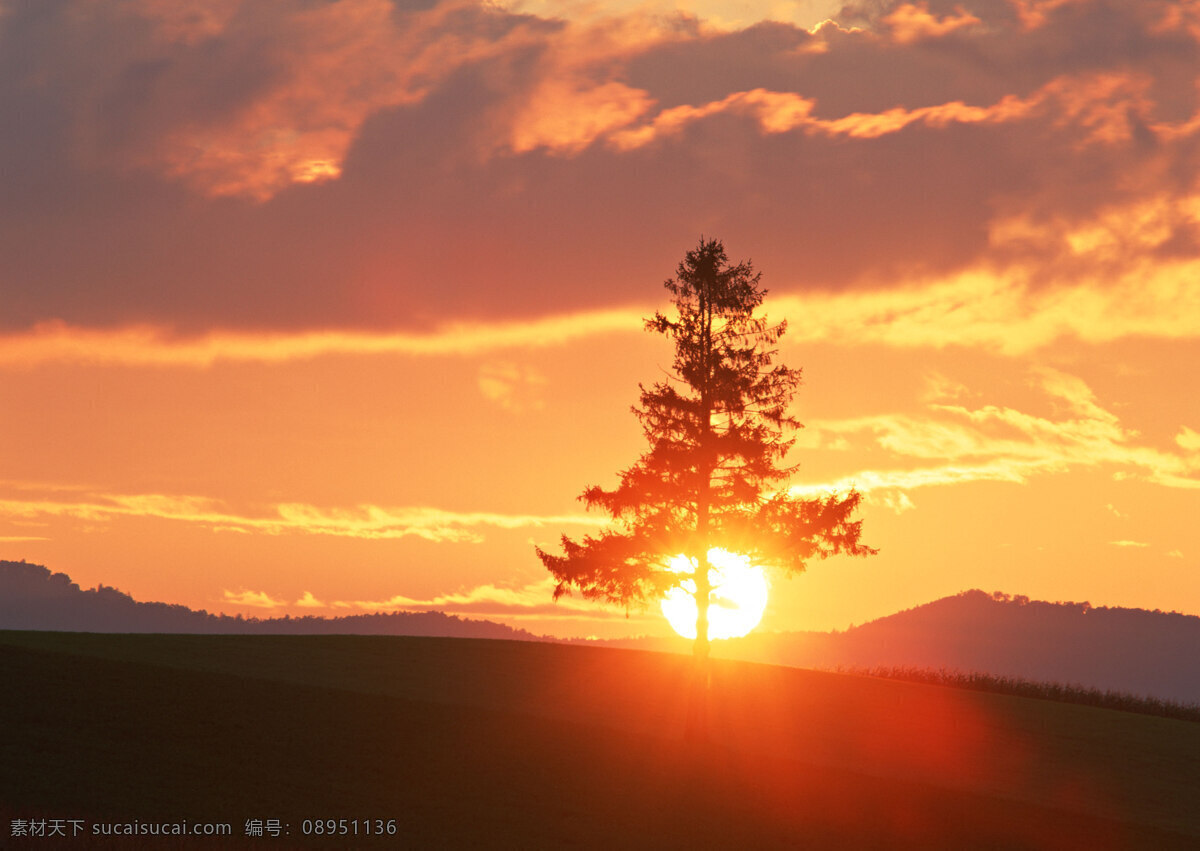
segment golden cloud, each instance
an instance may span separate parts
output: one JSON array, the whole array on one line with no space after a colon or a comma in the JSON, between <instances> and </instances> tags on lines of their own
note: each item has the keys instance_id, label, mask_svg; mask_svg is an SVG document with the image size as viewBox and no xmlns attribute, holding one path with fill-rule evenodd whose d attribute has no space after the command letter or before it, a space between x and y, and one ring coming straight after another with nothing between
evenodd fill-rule
<instances>
[{"instance_id":1,"label":"golden cloud","mask_svg":"<svg viewBox=\"0 0 1200 851\"><path fill-rule=\"evenodd\" d=\"M1152 81L1146 76L1125 71L1070 74L1056 77L1028 96L1006 95L990 105L971 105L958 100L914 108L897 107L878 112L856 112L836 118L818 118L816 100L794 93L756 89L733 93L720 100L700 105L680 105L662 111L640 126L622 126L608 134L608 145L620 151L630 150L681 132L687 125L723 113L749 116L757 121L762 133L771 134L796 130L815 135L871 139L895 133L917 123L938 129L954 124L1002 124L1044 114L1052 115L1057 126L1078 128L1082 133L1077 145L1126 143L1132 138L1134 117L1165 142L1193 134L1200 125L1200 113L1182 122L1152 121L1153 104L1146 93Z\"/></svg>"},{"instance_id":2,"label":"golden cloud","mask_svg":"<svg viewBox=\"0 0 1200 851\"><path fill-rule=\"evenodd\" d=\"M229 605L269 609L277 608L287 605L284 601L273 598L264 592L247 590L242 590L235 592L228 590L223 590L224 600Z\"/></svg>"},{"instance_id":3,"label":"golden cloud","mask_svg":"<svg viewBox=\"0 0 1200 851\"><path fill-rule=\"evenodd\" d=\"M614 81L593 86L578 80L547 79L540 84L515 119L511 142L511 149L518 153L544 148L554 153L572 154L581 151L599 137L630 124L650 109L653 99L645 92Z\"/></svg>"},{"instance_id":4,"label":"golden cloud","mask_svg":"<svg viewBox=\"0 0 1200 851\"><path fill-rule=\"evenodd\" d=\"M914 4L906 3L900 5L881 20L891 29L893 39L898 43L906 44L925 39L938 38L959 29L981 23L980 19L963 10L961 6L956 7L955 14L938 18L929 11L927 2L921 2Z\"/></svg>"},{"instance_id":5,"label":"golden cloud","mask_svg":"<svg viewBox=\"0 0 1200 851\"><path fill-rule=\"evenodd\" d=\"M367 611L418 610L437 610L449 613L514 617L542 617L549 615L560 617L599 619L626 618L624 610L613 610L610 606L576 597L563 597L556 601L552 600L555 582L551 576L517 587L488 583L463 591L436 595L428 598L414 598L399 594L382 600L338 601L331 605L340 608L355 608Z\"/></svg>"},{"instance_id":6,"label":"golden cloud","mask_svg":"<svg viewBox=\"0 0 1200 851\"><path fill-rule=\"evenodd\" d=\"M1067 403L1068 418L1051 419L996 405L971 408L962 405L928 404L926 417L887 414L809 425L822 433L819 443L828 434L862 447L865 440L903 460L945 460L934 465L888 470L866 469L827 483L807 483L792 487L794 493L812 494L855 487L865 493L981 481L1025 482L1032 476L1086 468L1111 468L1115 478L1136 478L1165 487L1200 489L1200 459L1136 443L1138 433L1122 426L1117 416L1100 406L1089 386L1077 377L1045 368L1034 371L1039 385L1047 396Z\"/></svg>"},{"instance_id":7,"label":"golden cloud","mask_svg":"<svg viewBox=\"0 0 1200 851\"><path fill-rule=\"evenodd\" d=\"M34 366L46 363L70 363L96 365L207 367L219 362L281 363L330 355L461 356L514 348L540 348L604 334L640 331L646 309L611 309L545 317L526 321L483 323L450 323L431 333L348 331L254 332L214 331L195 337L180 337L161 327L144 325L115 329L89 329L58 322L40 323L29 331L0 337L0 366Z\"/></svg>"},{"instance_id":8,"label":"golden cloud","mask_svg":"<svg viewBox=\"0 0 1200 851\"><path fill-rule=\"evenodd\" d=\"M1132 337L1172 340L1196 339L1200 332L1200 260L1143 258L1131 261L1101 287L1088 279L1038 287L1034 281L1043 270L1030 266L982 266L923 283L916 282L891 289L847 293L776 297L771 308L772 315L805 317L791 325L791 341L943 348L954 346L977 347L1018 356L1067 338L1098 345Z\"/></svg>"},{"instance_id":9,"label":"golden cloud","mask_svg":"<svg viewBox=\"0 0 1200 851\"><path fill-rule=\"evenodd\" d=\"M794 317L788 341L942 349L953 346L983 348L1016 357L1067 338L1098 345L1133 337L1169 340L1195 340L1200 334L1200 260L1142 257L1130 257L1114 269L1103 287L1087 279L1039 287L1035 280L1047 270L1024 264L979 266L941 278L912 281L881 290L868 289L839 293L786 294L786 281L770 302L772 318ZM27 331L0 336L0 367L25 367L56 363L102 366L167 366L201 368L224 362L284 363L333 355L447 357L565 345L608 334L641 332L646 307L581 312L521 321L448 324L429 333L357 331L240 332L218 331L182 338L165 328L145 325L115 329L82 328L58 322L42 323ZM1094 240L1091 260L1101 263L1109 244ZM1108 222L1121 218L1116 213L1101 216Z\"/></svg>"},{"instance_id":10,"label":"golden cloud","mask_svg":"<svg viewBox=\"0 0 1200 851\"><path fill-rule=\"evenodd\" d=\"M584 515L528 515L479 512L456 512L430 507L386 507L364 504L353 508L325 508L299 503L281 503L252 514L235 512L219 500L205 497L155 494L113 494L95 493L66 498L45 494L40 498L0 498L0 517L15 518L57 517L104 523L123 518L145 518L195 524L217 531L268 534L307 534L366 539L397 539L413 537L435 542L459 542L474 543L484 540L479 529L488 527L507 530L564 525L600 526L601 520Z\"/></svg>"},{"instance_id":11,"label":"golden cloud","mask_svg":"<svg viewBox=\"0 0 1200 851\"><path fill-rule=\"evenodd\" d=\"M1184 426L1175 438L1175 442L1186 451L1191 452L1200 452L1200 434L1188 427Z\"/></svg>"},{"instance_id":12,"label":"golden cloud","mask_svg":"<svg viewBox=\"0 0 1200 851\"><path fill-rule=\"evenodd\" d=\"M323 608L327 605L319 600L309 591L305 591L302 597L294 602L294 606L302 608Z\"/></svg>"}]
</instances>

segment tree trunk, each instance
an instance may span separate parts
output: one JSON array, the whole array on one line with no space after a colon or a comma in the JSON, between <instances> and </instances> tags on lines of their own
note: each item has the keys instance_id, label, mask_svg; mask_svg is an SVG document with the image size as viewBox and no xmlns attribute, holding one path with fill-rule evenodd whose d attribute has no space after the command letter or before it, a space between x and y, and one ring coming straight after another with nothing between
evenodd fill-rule
<instances>
[{"instance_id":1,"label":"tree trunk","mask_svg":"<svg viewBox=\"0 0 1200 851\"><path fill-rule=\"evenodd\" d=\"M711 686L709 624L708 614L710 605L711 585L709 579L709 565L707 551L698 555L695 573L697 616L697 636L694 642L691 677L689 692L685 737L688 741L703 742L709 740L709 727L708 722Z\"/></svg>"}]
</instances>

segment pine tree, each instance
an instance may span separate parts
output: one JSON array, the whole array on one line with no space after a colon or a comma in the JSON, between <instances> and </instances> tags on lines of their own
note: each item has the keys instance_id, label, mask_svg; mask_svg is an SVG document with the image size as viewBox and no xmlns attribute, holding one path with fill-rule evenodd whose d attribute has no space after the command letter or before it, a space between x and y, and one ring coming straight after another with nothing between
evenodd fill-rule
<instances>
[{"instance_id":1,"label":"pine tree","mask_svg":"<svg viewBox=\"0 0 1200 851\"><path fill-rule=\"evenodd\" d=\"M576 589L587 597L630 606L649 604L686 580L694 581L697 616L694 656L703 663L709 654L710 548L720 547L749 557L753 563L799 574L810 559L838 554L867 555L876 551L860 543L861 521L851 520L860 499L858 492L807 499L792 495L784 484L796 468L783 465L800 424L787 410L801 379L801 370L774 364L777 342L786 330L786 321L773 326L754 314L767 293L749 261L730 266L722 242L702 239L665 283L673 298L677 316L670 318L659 312L645 322L647 330L670 337L676 350L670 378L641 389L640 405L634 408L650 448L623 474L615 490L591 486L579 497L588 507L606 510L615 521L607 530L578 542L562 536L562 556L537 549L537 554L556 580L555 599ZM690 573L671 569L670 560L683 553L694 567Z\"/></svg>"}]
</instances>

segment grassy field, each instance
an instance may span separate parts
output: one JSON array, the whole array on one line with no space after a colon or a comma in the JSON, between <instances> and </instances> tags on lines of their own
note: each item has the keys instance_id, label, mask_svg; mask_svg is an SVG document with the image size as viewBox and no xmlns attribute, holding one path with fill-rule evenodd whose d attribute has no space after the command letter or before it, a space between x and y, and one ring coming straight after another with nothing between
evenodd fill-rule
<instances>
[{"instance_id":1,"label":"grassy field","mask_svg":"<svg viewBox=\"0 0 1200 851\"><path fill-rule=\"evenodd\" d=\"M0 632L0 846L51 847L45 840L13 841L12 819L81 819L89 832L97 822L228 822L233 839L111 841L109 847L360 847L364 820L394 820L396 833L380 840L412 847L868 847L1195 848L1200 842L1200 723L921 684L731 662L714 664L710 744L700 747L683 741L688 659L666 654L537 643L381 637L115 635ZM303 836L306 819L358 819L359 837ZM287 836L246 838L245 822L278 819ZM83 835L62 847L104 847Z\"/></svg>"}]
</instances>

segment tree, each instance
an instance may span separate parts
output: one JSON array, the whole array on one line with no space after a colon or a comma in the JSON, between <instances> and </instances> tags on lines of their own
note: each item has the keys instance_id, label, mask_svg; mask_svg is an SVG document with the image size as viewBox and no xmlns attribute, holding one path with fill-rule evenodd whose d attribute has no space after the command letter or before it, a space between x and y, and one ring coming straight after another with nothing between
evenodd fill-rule
<instances>
[{"instance_id":1,"label":"tree","mask_svg":"<svg viewBox=\"0 0 1200 851\"><path fill-rule=\"evenodd\" d=\"M697 248L688 252L665 287L671 292L677 315L671 319L659 312L645 322L647 330L667 336L675 345L673 368L667 379L641 389L640 406L634 406L650 448L623 474L615 490L589 486L579 498L590 508L605 509L615 521L606 531L578 542L562 536L562 556L537 549L537 555L557 580L554 599L577 590L587 597L630 606L647 604L688 580L694 581L697 616L694 658L703 663L709 655L708 617L712 587L708 552L716 546L750 557L755 564L776 566L791 574L802 572L809 560L837 554L868 555L876 551L860 543L861 521L851 520L861 498L857 492L808 499L791 494L783 484L796 469L782 464L801 424L787 410L801 379L801 370L773 364L787 322L772 325L754 314L766 294L750 262L730 265L721 241L701 239ZM681 553L690 560L691 572L671 570L670 560Z\"/></svg>"}]
</instances>

